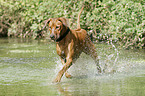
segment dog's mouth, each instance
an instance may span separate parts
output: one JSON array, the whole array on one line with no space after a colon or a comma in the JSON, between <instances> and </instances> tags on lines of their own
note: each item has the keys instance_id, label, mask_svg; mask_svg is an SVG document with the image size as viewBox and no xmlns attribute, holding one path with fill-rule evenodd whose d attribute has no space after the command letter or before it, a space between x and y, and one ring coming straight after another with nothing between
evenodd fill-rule
<instances>
[{"instance_id":1,"label":"dog's mouth","mask_svg":"<svg viewBox=\"0 0 145 96\"><path fill-rule=\"evenodd\" d=\"M57 41L59 37L59 35L50 35L51 40Z\"/></svg>"}]
</instances>

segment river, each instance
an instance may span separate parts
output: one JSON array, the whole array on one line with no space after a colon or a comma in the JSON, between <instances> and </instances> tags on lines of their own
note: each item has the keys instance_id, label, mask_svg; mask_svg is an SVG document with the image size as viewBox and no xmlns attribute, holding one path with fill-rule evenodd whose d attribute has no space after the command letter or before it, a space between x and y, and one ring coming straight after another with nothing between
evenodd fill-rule
<instances>
[{"instance_id":1,"label":"river","mask_svg":"<svg viewBox=\"0 0 145 96\"><path fill-rule=\"evenodd\" d=\"M126 50L118 48L114 45L112 43L108 44L98 43L100 44L95 44L97 53L98 53L100 60L101 67L104 68L105 65L107 65L105 73L99 74L97 73L96 66L93 60L88 56L83 53L73 66L69 69L69 73L73 76L70 80L63 75L61 82L57 84L52 82L56 76L58 72L62 67L62 65L58 55L57 55L55 47L55 43L48 40L33 40L29 39L7 38L1 38L0 41L0 96L145 96L145 49L136 49Z\"/></svg>"}]
</instances>

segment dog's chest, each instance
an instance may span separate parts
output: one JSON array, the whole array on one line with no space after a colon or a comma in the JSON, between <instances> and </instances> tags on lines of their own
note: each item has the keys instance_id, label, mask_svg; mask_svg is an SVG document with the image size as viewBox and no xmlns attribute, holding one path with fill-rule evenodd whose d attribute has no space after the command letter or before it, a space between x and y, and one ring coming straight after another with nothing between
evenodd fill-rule
<instances>
[{"instance_id":1,"label":"dog's chest","mask_svg":"<svg viewBox=\"0 0 145 96\"><path fill-rule=\"evenodd\" d=\"M68 48L63 46L56 46L56 50L58 55L62 57L62 56L65 57L66 57L68 50Z\"/></svg>"}]
</instances>

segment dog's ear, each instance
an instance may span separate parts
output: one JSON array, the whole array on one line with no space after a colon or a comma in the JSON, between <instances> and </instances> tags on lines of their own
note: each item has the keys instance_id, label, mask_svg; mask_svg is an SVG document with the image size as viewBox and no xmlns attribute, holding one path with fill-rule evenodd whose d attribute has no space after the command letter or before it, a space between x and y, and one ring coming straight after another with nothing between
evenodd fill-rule
<instances>
[{"instance_id":1,"label":"dog's ear","mask_svg":"<svg viewBox=\"0 0 145 96\"><path fill-rule=\"evenodd\" d=\"M42 29L42 30L46 27L47 23L48 25L51 20L51 18L47 20L45 20L45 24Z\"/></svg>"},{"instance_id":2,"label":"dog's ear","mask_svg":"<svg viewBox=\"0 0 145 96\"><path fill-rule=\"evenodd\" d=\"M67 27L69 27L69 20L65 18L62 17L57 19L61 22L63 22L61 23Z\"/></svg>"}]
</instances>

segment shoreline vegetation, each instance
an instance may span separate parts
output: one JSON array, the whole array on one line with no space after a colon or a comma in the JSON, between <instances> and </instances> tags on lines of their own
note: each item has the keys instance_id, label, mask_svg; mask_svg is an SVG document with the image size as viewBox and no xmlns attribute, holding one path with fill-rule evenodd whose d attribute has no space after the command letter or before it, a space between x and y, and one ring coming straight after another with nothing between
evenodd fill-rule
<instances>
[{"instance_id":1,"label":"shoreline vegetation","mask_svg":"<svg viewBox=\"0 0 145 96\"><path fill-rule=\"evenodd\" d=\"M103 41L108 42L112 41L119 45L120 46L127 49L139 48L141 49L145 48L145 1L143 0L84 0L31 0L0 0L0 37L8 37L29 38L45 38L47 30L43 31L40 33L36 33L36 31L41 29L44 25L45 21L46 20L50 18L61 17L65 17L69 19L70 28L75 29L77 24L77 16L83 4L85 6L83 11L80 17L80 22L81 28L85 29L90 34L92 34L94 42L101 42Z\"/></svg>"}]
</instances>

